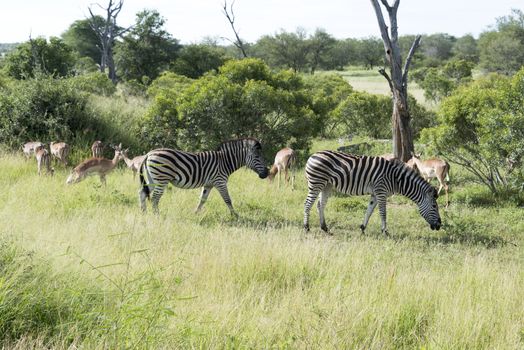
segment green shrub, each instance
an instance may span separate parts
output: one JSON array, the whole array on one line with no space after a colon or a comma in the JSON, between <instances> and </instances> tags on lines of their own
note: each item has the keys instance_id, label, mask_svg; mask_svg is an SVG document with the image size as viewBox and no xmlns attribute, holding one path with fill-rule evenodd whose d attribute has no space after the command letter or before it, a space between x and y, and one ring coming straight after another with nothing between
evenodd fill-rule
<instances>
[{"instance_id":1,"label":"green shrub","mask_svg":"<svg viewBox=\"0 0 524 350\"><path fill-rule=\"evenodd\" d=\"M82 91L105 96L109 96L113 94L116 90L115 86L105 73L99 72L93 72L91 73L85 74L73 77L71 81L74 87Z\"/></svg>"}]
</instances>

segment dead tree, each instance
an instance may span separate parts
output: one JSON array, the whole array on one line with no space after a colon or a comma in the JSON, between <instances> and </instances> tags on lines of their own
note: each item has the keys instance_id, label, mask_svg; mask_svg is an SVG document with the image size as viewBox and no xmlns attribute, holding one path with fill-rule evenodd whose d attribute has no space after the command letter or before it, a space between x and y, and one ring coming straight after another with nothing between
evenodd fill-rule
<instances>
[{"instance_id":1,"label":"dead tree","mask_svg":"<svg viewBox=\"0 0 524 350\"><path fill-rule=\"evenodd\" d=\"M232 40L225 38L229 41L233 43L241 52L244 58L247 58L248 56L246 52L244 43L243 42L240 38L236 29L234 25L235 17L233 9L234 1L231 4L228 11L227 2L227 0L225 0L224 3L223 8L223 12L230 24L236 38L236 41L232 41Z\"/></svg>"},{"instance_id":2,"label":"dead tree","mask_svg":"<svg viewBox=\"0 0 524 350\"><path fill-rule=\"evenodd\" d=\"M402 59L398 39L397 12L400 0L395 0L392 6L389 5L387 0L379 0L386 9L389 16L390 29L389 33L384 19L381 7L377 0L370 0L373 6L376 14L384 46L387 63L389 66L389 75L383 68L378 72L385 77L388 82L392 94L393 102L392 125L393 140L393 151L396 158L406 161L411 157L411 152L414 152L413 137L410 122L411 117L409 112L407 88L408 84L408 75L409 67L415 51L419 45L421 37L417 36L410 49L404 65L402 67Z\"/></svg>"},{"instance_id":3,"label":"dead tree","mask_svg":"<svg viewBox=\"0 0 524 350\"><path fill-rule=\"evenodd\" d=\"M133 27L125 28L117 27L116 20L123 6L124 0L118 0L116 3L114 0L110 0L106 8L105 8L98 4L95 4L105 11L106 15L102 24L97 20L97 16L94 15L91 7L88 8L91 18L90 19L90 25L100 41L98 47L101 53L100 71L105 72L107 67L109 77L115 84L117 80L115 66L113 56L113 48L116 38L122 35L131 29Z\"/></svg>"}]
</instances>

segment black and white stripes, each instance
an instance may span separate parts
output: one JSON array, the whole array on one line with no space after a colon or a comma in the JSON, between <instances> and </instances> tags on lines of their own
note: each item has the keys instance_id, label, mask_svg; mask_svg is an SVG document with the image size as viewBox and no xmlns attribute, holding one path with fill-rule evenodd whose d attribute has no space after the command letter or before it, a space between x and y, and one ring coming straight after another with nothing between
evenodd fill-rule
<instances>
[{"instance_id":1,"label":"black and white stripes","mask_svg":"<svg viewBox=\"0 0 524 350\"><path fill-rule=\"evenodd\" d=\"M387 235L386 216L386 198L393 194L401 194L413 200L418 206L421 214L430 225L431 229L440 229L441 221L436 201L437 195L436 190L414 171L397 161L388 161L381 157L356 156L340 152L328 151L322 151L314 154L308 159L305 170L308 186L308 193L304 209L304 228L309 231L309 218L311 207L319 196L317 205L319 213L321 229L328 231L324 215L324 210L332 189L350 195L357 195L372 194L361 228L363 233L373 211L378 204L382 222L382 231Z\"/></svg>"},{"instance_id":2,"label":"black and white stripes","mask_svg":"<svg viewBox=\"0 0 524 350\"><path fill-rule=\"evenodd\" d=\"M193 153L170 149L156 149L147 154L140 168L140 175L141 189L139 193L142 211L146 210L146 199L150 197L154 212L158 212L158 204L164 190L168 183L172 183L174 186L187 189L202 187L202 191L197 211L201 209L212 188L216 187L233 215L237 215L232 206L227 187L227 181L229 176L242 166L246 166L256 172L260 178L265 178L269 174L261 153L261 144L256 139L247 138L225 142L215 151L209 151L197 153Z\"/></svg>"}]
</instances>

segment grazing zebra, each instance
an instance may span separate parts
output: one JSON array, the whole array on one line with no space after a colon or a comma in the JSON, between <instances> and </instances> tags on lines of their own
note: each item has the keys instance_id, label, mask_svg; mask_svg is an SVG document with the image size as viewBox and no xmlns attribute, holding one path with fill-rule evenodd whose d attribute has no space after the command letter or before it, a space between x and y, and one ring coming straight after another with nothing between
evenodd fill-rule
<instances>
[{"instance_id":1,"label":"grazing zebra","mask_svg":"<svg viewBox=\"0 0 524 350\"><path fill-rule=\"evenodd\" d=\"M387 235L386 216L386 201L388 196L398 193L410 198L418 205L420 213L429 224L432 230L440 230L441 221L436 200L438 195L436 190L414 171L398 161L388 161L381 157L356 156L345 153L332 151L322 151L314 154L308 159L305 170L309 190L304 209L304 230L309 231L309 216L312 205L320 194L320 198L317 206L322 230L328 232L324 215L324 211L330 192L333 188L339 192L352 195L372 194L363 222L360 227L363 234L370 217L378 203L382 224L382 232Z\"/></svg>"},{"instance_id":2,"label":"grazing zebra","mask_svg":"<svg viewBox=\"0 0 524 350\"><path fill-rule=\"evenodd\" d=\"M228 177L239 168L245 165L254 171L263 179L268 176L268 170L261 155L261 143L252 137L224 142L220 145L216 151L210 151L195 153L163 148L150 151L146 156L140 167L140 174L141 189L139 193L141 209L146 211L146 199L150 197L154 213L158 213L158 204L164 190L168 183L172 183L176 187L188 189L202 187L200 199L196 212L200 211L212 188L216 187L233 216L238 216L234 210L228 193L227 184Z\"/></svg>"}]
</instances>

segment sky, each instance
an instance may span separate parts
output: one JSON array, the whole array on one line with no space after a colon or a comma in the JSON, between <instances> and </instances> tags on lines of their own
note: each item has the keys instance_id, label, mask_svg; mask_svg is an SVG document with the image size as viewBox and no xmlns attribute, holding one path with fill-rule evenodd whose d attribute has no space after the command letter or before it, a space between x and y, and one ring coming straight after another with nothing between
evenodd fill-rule
<instances>
[{"instance_id":1,"label":"sky","mask_svg":"<svg viewBox=\"0 0 524 350\"><path fill-rule=\"evenodd\" d=\"M254 42L262 36L274 34L282 30L295 31L299 26L311 34L317 28L322 28L338 39L379 36L378 26L370 0L235 0L234 9L236 17L235 26L244 40ZM495 23L496 18L510 14L512 8L524 10L524 0L401 0L398 16L399 34L421 34L446 33L456 36L472 33L475 37ZM103 10L97 7L96 3L106 6L108 0L0 0L0 43L21 42L39 36L60 36L75 20L87 18L89 5L93 7L94 13L103 14ZM136 13L144 9L156 9L166 20L165 29L184 44L199 42L206 37L233 39L233 33L222 11L223 0L125 0L123 8L117 20L118 24L125 27L134 23Z\"/></svg>"}]
</instances>

